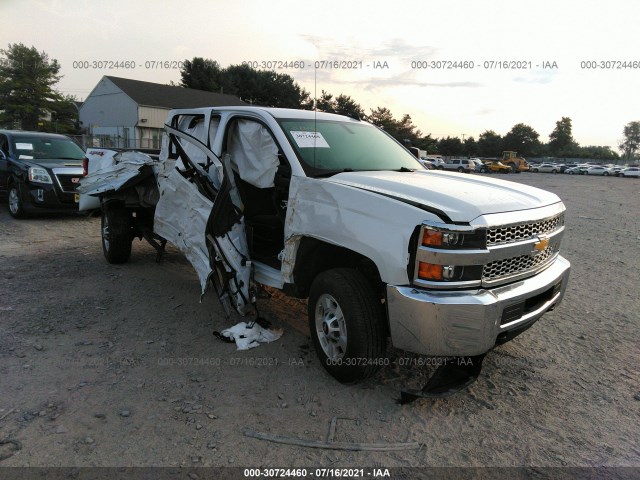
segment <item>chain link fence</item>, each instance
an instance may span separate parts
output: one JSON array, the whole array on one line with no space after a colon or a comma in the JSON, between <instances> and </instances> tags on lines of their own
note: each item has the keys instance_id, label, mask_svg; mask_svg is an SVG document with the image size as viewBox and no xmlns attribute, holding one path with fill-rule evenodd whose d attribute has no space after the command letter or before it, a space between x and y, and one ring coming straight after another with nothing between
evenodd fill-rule
<instances>
[{"instance_id":1,"label":"chain link fence","mask_svg":"<svg viewBox=\"0 0 640 480\"><path fill-rule=\"evenodd\" d=\"M121 149L151 151L159 152L161 147L161 138L131 139L116 135L95 135L85 134L83 135L69 135L73 140L85 150L92 147Z\"/></svg>"}]
</instances>

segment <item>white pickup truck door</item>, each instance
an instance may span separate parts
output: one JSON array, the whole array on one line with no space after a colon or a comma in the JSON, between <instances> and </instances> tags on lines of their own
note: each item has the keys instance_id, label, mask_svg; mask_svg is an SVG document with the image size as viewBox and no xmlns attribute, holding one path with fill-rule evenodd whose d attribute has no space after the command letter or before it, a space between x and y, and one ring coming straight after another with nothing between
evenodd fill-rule
<instances>
[{"instance_id":1,"label":"white pickup truck door","mask_svg":"<svg viewBox=\"0 0 640 480\"><path fill-rule=\"evenodd\" d=\"M154 223L154 231L177 246L192 264L198 274L203 295L211 281L225 308L230 305L243 315L253 310L249 293L251 266L246 238L244 219L232 199L237 197L232 175L227 175L222 160L209 148L218 129L211 126L211 115L208 111L204 118L194 124L178 121L166 126L163 141L163 153L157 174L160 199L156 207Z\"/></svg>"}]
</instances>

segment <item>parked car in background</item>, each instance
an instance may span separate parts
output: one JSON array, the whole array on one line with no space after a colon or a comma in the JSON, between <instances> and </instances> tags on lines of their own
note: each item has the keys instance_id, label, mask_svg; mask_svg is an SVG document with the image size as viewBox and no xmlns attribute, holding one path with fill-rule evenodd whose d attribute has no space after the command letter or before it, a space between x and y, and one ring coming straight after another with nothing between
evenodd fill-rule
<instances>
[{"instance_id":1,"label":"parked car in background","mask_svg":"<svg viewBox=\"0 0 640 480\"><path fill-rule=\"evenodd\" d=\"M75 192L83 172L82 165L84 151L68 137L63 135L38 132L0 130L0 196L8 198L9 213L15 218L22 218L31 212L41 211L56 212L69 212L78 211L79 195Z\"/></svg>"},{"instance_id":2,"label":"parked car in background","mask_svg":"<svg viewBox=\"0 0 640 480\"><path fill-rule=\"evenodd\" d=\"M431 170L435 169L435 166L433 162L432 161L425 158L420 158L419 160L422 165L429 170Z\"/></svg>"},{"instance_id":3,"label":"parked car in background","mask_svg":"<svg viewBox=\"0 0 640 480\"><path fill-rule=\"evenodd\" d=\"M586 170L586 174L589 175L594 175L607 176L612 175L610 171L607 167L603 166L591 166Z\"/></svg>"},{"instance_id":4,"label":"parked car in background","mask_svg":"<svg viewBox=\"0 0 640 480\"><path fill-rule=\"evenodd\" d=\"M440 170L446 170L462 172L470 173L470 172L475 170L475 161L468 159L451 159L435 167Z\"/></svg>"},{"instance_id":5,"label":"parked car in background","mask_svg":"<svg viewBox=\"0 0 640 480\"><path fill-rule=\"evenodd\" d=\"M640 178L640 167L629 167L623 169L615 175L622 177L631 177Z\"/></svg>"},{"instance_id":6,"label":"parked car in background","mask_svg":"<svg viewBox=\"0 0 640 480\"><path fill-rule=\"evenodd\" d=\"M566 174L575 175L573 174L581 175L586 174L586 172L589 167L588 165L578 165L578 166L567 169L563 172Z\"/></svg>"},{"instance_id":7,"label":"parked car in background","mask_svg":"<svg viewBox=\"0 0 640 480\"><path fill-rule=\"evenodd\" d=\"M555 164L548 163L544 163L532 168L533 173L552 173L557 174L560 170L559 166Z\"/></svg>"},{"instance_id":8,"label":"parked car in background","mask_svg":"<svg viewBox=\"0 0 640 480\"><path fill-rule=\"evenodd\" d=\"M511 166L503 164L500 160L495 160L493 161L487 162L480 167L478 171L481 173L489 172L494 173L503 173L508 174L512 172L513 170Z\"/></svg>"},{"instance_id":9,"label":"parked car in background","mask_svg":"<svg viewBox=\"0 0 640 480\"><path fill-rule=\"evenodd\" d=\"M569 168L573 168L579 166L579 164L575 163L566 163L568 164L563 164L559 165L560 169L560 173L565 173Z\"/></svg>"}]
</instances>

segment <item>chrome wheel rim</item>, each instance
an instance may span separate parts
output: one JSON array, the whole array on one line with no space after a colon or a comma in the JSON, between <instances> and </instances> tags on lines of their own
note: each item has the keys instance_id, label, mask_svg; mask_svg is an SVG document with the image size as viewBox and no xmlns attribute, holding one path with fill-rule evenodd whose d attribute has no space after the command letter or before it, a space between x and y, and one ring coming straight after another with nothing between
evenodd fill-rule
<instances>
[{"instance_id":1,"label":"chrome wheel rim","mask_svg":"<svg viewBox=\"0 0 640 480\"><path fill-rule=\"evenodd\" d=\"M322 294L317 301L315 311L315 321L317 337L325 355L331 360L341 360L345 355L347 347L347 333L346 324L343 312L334 297L328 294Z\"/></svg>"},{"instance_id":2,"label":"chrome wheel rim","mask_svg":"<svg viewBox=\"0 0 640 480\"><path fill-rule=\"evenodd\" d=\"M18 213L19 209L19 199L17 191L15 188L12 188L9 193L9 206L10 212L14 215Z\"/></svg>"}]
</instances>

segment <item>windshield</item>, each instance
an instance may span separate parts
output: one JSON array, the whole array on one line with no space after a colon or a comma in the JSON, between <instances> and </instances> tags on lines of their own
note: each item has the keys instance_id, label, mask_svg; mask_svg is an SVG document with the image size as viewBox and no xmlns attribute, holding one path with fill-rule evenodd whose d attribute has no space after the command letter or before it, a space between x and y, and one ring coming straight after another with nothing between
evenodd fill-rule
<instances>
[{"instance_id":1,"label":"windshield","mask_svg":"<svg viewBox=\"0 0 640 480\"><path fill-rule=\"evenodd\" d=\"M28 159L75 160L82 160L84 156L83 150L71 140L67 138L25 136L23 137L17 136L13 138L13 145L19 159Z\"/></svg>"},{"instance_id":2,"label":"windshield","mask_svg":"<svg viewBox=\"0 0 640 480\"><path fill-rule=\"evenodd\" d=\"M323 175L345 171L357 171L415 169L425 169L418 159L406 150L396 141L372 125L361 123L348 123L339 121L286 119L279 122L307 173L311 175Z\"/></svg>"}]
</instances>

